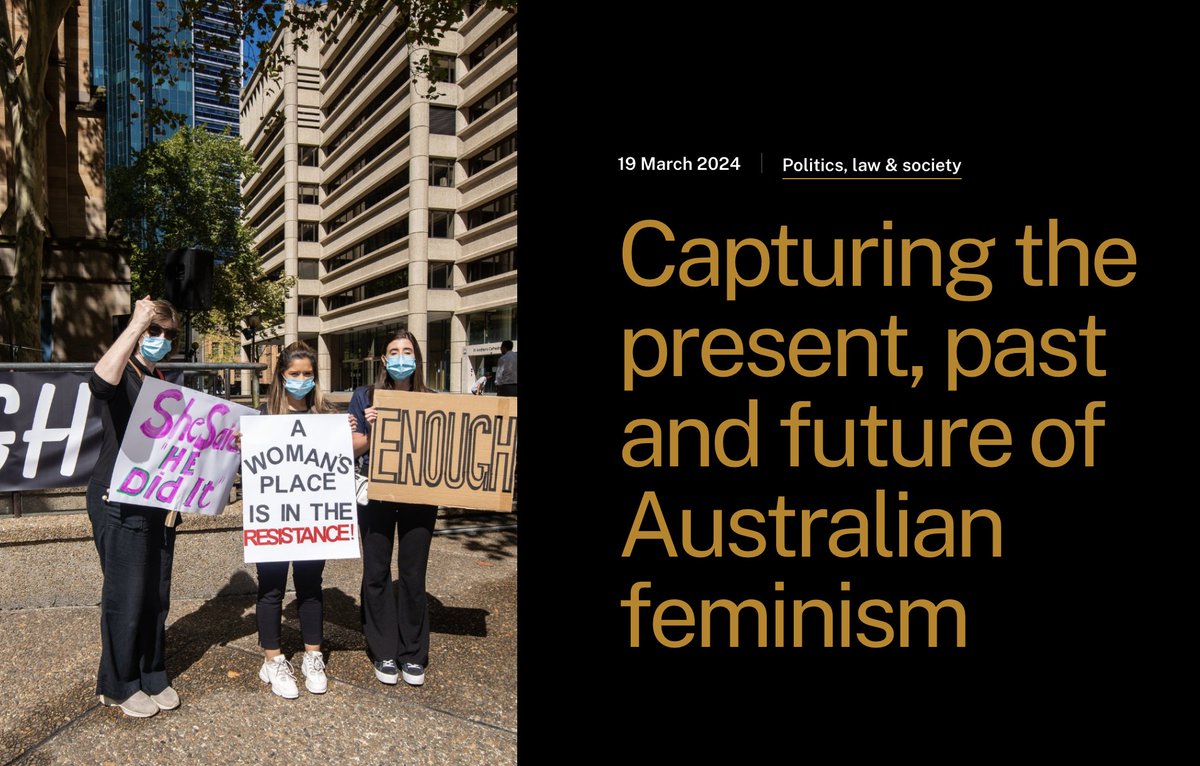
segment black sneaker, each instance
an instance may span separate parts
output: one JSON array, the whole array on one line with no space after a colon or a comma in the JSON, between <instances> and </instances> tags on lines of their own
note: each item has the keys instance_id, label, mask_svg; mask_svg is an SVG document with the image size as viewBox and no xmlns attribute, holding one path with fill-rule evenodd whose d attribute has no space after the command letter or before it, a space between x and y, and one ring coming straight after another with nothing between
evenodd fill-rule
<instances>
[{"instance_id":1,"label":"black sneaker","mask_svg":"<svg viewBox=\"0 0 1200 766\"><path fill-rule=\"evenodd\" d=\"M414 663L403 663L401 667L401 675L403 679L407 684L415 686L423 685L425 678L425 670L422 665Z\"/></svg>"},{"instance_id":2,"label":"black sneaker","mask_svg":"<svg viewBox=\"0 0 1200 766\"><path fill-rule=\"evenodd\" d=\"M376 677L379 681L385 684L394 685L397 683L398 671L395 660L377 660L373 663Z\"/></svg>"}]
</instances>

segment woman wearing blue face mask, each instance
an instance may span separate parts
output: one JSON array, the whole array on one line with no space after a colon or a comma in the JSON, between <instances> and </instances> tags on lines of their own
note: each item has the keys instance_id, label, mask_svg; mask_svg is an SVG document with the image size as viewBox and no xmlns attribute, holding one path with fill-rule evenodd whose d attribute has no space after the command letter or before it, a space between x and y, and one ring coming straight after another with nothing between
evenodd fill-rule
<instances>
[{"instance_id":1,"label":"woman wearing blue face mask","mask_svg":"<svg viewBox=\"0 0 1200 766\"><path fill-rule=\"evenodd\" d=\"M429 654L429 622L425 582L432 535L436 518L436 506L372 500L358 510L363 553L363 575L361 597L364 632L377 679L386 684L396 684L399 677L411 685L423 685ZM358 423L353 439L355 457L363 455L369 450L370 430L377 419L372 397L375 389L426 392L422 355L416 337L406 330L399 330L389 342L382 358L384 365L375 385L360 387L354 393L348 410ZM395 545L399 570L398 593L393 589L391 557Z\"/></svg>"},{"instance_id":2,"label":"woman wearing blue face mask","mask_svg":"<svg viewBox=\"0 0 1200 766\"><path fill-rule=\"evenodd\" d=\"M176 516L161 509L111 502L107 493L118 452L145 376L163 377L155 365L169 355L178 325L175 311L169 302L146 297L136 302L128 325L95 366L88 385L100 407L102 442L98 460L86 491L87 507L103 576L100 624L101 652L96 691L104 705L116 706L131 717L148 717L180 706L179 696L171 686L165 666L165 622L169 610Z\"/></svg>"},{"instance_id":3,"label":"woman wearing blue face mask","mask_svg":"<svg viewBox=\"0 0 1200 766\"><path fill-rule=\"evenodd\" d=\"M290 565L292 569L301 630L305 651L300 666L306 689L315 695L327 691L327 681L321 646L323 641L323 607L322 578L325 560L288 562L264 562L256 564L259 582L256 618L265 661L259 671L260 680L271 685L271 691L282 698L295 699L299 693L293 668L281 651L282 604ZM266 415L313 413L320 414L334 411L324 401L317 380L317 359L312 349L300 340L282 349L266 401L259 410Z\"/></svg>"}]
</instances>

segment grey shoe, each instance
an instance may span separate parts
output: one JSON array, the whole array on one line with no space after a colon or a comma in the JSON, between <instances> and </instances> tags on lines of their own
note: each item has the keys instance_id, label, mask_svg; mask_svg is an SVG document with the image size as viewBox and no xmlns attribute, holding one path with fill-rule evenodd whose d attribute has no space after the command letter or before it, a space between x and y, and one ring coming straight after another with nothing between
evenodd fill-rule
<instances>
[{"instance_id":1,"label":"grey shoe","mask_svg":"<svg viewBox=\"0 0 1200 766\"><path fill-rule=\"evenodd\" d=\"M101 695L101 703L107 706L117 706L129 717L144 718L156 715L160 708L144 691L139 690L128 698L121 700Z\"/></svg>"},{"instance_id":2,"label":"grey shoe","mask_svg":"<svg viewBox=\"0 0 1200 766\"><path fill-rule=\"evenodd\" d=\"M178 694L170 685L163 690L156 694L149 695L151 700L157 705L160 710L173 710L179 707L180 703L180 699Z\"/></svg>"},{"instance_id":3,"label":"grey shoe","mask_svg":"<svg viewBox=\"0 0 1200 766\"><path fill-rule=\"evenodd\" d=\"M423 666L418 663L405 663L401 664L401 676L406 683L410 685L417 686L423 685L425 680L425 670Z\"/></svg>"},{"instance_id":4,"label":"grey shoe","mask_svg":"<svg viewBox=\"0 0 1200 766\"><path fill-rule=\"evenodd\" d=\"M378 660L373 662L376 678L382 683L394 686L397 682L398 671L397 666L394 660Z\"/></svg>"}]
</instances>

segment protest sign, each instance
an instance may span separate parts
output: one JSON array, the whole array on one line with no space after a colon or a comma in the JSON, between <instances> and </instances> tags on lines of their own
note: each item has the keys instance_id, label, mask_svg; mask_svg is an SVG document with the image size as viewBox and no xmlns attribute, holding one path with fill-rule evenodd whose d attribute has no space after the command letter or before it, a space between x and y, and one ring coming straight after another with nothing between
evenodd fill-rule
<instances>
[{"instance_id":1,"label":"protest sign","mask_svg":"<svg viewBox=\"0 0 1200 766\"><path fill-rule=\"evenodd\" d=\"M144 381L118 454L109 491L110 501L211 515L219 514L226 504L230 484L239 465L239 452L234 438L241 416L257 414L255 410L148 376Z\"/></svg>"},{"instance_id":2,"label":"protest sign","mask_svg":"<svg viewBox=\"0 0 1200 766\"><path fill-rule=\"evenodd\" d=\"M102 439L100 416L87 384L88 373L66 372L0 372L0 491L25 491L33 489L82 485L87 482L94 468Z\"/></svg>"},{"instance_id":3,"label":"protest sign","mask_svg":"<svg viewBox=\"0 0 1200 766\"><path fill-rule=\"evenodd\" d=\"M373 397L378 416L371 433L370 467L368 496L372 499L511 512L515 477L517 430L517 398L400 392L376 389Z\"/></svg>"},{"instance_id":4,"label":"protest sign","mask_svg":"<svg viewBox=\"0 0 1200 766\"><path fill-rule=\"evenodd\" d=\"M302 415L259 416L242 420L242 469L244 561L248 563L278 561L359 558L359 551L351 434L345 415Z\"/></svg>"}]
</instances>

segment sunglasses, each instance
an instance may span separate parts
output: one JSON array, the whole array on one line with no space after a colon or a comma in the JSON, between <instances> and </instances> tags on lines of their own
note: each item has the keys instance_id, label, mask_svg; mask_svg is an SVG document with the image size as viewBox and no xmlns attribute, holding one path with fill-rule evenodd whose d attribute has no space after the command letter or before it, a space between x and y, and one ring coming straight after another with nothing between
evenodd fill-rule
<instances>
[{"instance_id":1,"label":"sunglasses","mask_svg":"<svg viewBox=\"0 0 1200 766\"><path fill-rule=\"evenodd\" d=\"M149 335L152 337L162 336L169 341L174 341L178 336L178 329L174 328L164 328L155 323L151 323L148 329Z\"/></svg>"}]
</instances>

